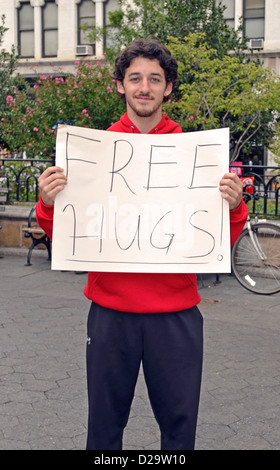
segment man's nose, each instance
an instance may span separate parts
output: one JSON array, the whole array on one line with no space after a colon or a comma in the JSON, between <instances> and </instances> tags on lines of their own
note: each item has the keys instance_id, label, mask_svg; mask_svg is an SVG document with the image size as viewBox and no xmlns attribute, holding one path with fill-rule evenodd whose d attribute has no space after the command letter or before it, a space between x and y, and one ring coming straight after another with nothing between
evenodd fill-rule
<instances>
[{"instance_id":1,"label":"man's nose","mask_svg":"<svg viewBox=\"0 0 280 470\"><path fill-rule=\"evenodd\" d=\"M140 83L140 91L143 93L148 93L150 90L149 80L144 78L143 78Z\"/></svg>"}]
</instances>

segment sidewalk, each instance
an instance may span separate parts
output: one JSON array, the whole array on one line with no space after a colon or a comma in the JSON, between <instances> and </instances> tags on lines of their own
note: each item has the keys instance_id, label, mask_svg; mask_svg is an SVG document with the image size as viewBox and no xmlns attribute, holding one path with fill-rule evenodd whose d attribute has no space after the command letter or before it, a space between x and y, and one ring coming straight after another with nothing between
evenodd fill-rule
<instances>
[{"instance_id":1,"label":"sidewalk","mask_svg":"<svg viewBox=\"0 0 280 470\"><path fill-rule=\"evenodd\" d=\"M86 274L51 271L49 263L45 258L33 257L33 266L25 267L26 257L5 255L0 262L0 450L40 449L51 450L85 449L87 418L87 406L85 362L86 326L89 302L83 295L83 288L86 282ZM220 284L214 285L215 275L208 275L198 282L203 300L200 307L204 317L205 353L203 381L196 446L197 450L280 450L280 294L266 297L254 295L242 288L232 276L222 275ZM148 401L143 375L140 375L128 425L125 432L124 449L159 450L159 432Z\"/></svg>"}]
</instances>

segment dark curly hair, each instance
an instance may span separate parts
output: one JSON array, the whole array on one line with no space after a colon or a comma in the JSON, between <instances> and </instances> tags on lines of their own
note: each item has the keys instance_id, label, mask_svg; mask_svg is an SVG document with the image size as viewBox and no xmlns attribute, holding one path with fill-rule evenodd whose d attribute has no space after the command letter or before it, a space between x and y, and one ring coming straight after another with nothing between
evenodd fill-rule
<instances>
[{"instance_id":1,"label":"dark curly hair","mask_svg":"<svg viewBox=\"0 0 280 470\"><path fill-rule=\"evenodd\" d=\"M157 59L165 73L165 77L167 84L172 82L174 89L178 78L178 65L176 59L173 57L168 49L156 39L153 38L139 39L134 40L130 45L120 52L116 59L115 64L114 79L123 82L127 68L129 67L132 60L138 57L143 57L152 60ZM120 96L125 102L125 95L120 94ZM164 98L164 102L168 100L170 95Z\"/></svg>"}]
</instances>

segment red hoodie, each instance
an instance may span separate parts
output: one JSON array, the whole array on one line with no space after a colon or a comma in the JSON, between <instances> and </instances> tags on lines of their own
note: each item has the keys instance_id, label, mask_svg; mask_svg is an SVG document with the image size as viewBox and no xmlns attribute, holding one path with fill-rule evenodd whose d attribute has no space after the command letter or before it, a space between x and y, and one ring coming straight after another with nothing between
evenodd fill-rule
<instances>
[{"instance_id":1,"label":"red hoodie","mask_svg":"<svg viewBox=\"0 0 280 470\"><path fill-rule=\"evenodd\" d=\"M154 313L178 311L192 307L199 303L201 298L197 290L196 274L168 273L126 273L88 272L88 281L83 292L87 298L105 307L117 310L138 313ZM230 213L231 243L233 244L238 237L243 227L247 217L247 208L243 200L239 207ZM52 236L53 218L53 206L46 206L40 199L36 207L37 220L39 224L51 239ZM182 129L165 114L158 125L148 133L152 134L182 133ZM125 113L118 122L111 126L108 131L131 133L140 133Z\"/></svg>"}]
</instances>

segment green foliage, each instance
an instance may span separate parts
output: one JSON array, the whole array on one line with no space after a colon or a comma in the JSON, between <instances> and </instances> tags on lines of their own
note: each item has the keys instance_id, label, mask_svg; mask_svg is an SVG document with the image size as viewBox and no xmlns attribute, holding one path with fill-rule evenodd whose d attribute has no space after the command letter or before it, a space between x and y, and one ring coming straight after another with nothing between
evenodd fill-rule
<instances>
[{"instance_id":1,"label":"green foliage","mask_svg":"<svg viewBox=\"0 0 280 470\"><path fill-rule=\"evenodd\" d=\"M1 83L0 92L0 113L5 109L6 105L6 96L11 93L18 80L17 77L13 76L16 66L18 57L16 51L15 47L13 47L11 53L10 53L3 49L0 49L0 85ZM1 16L0 31L0 47L2 46L5 32L8 30L5 26L5 16L3 15ZM1 120L0 122L0 145L1 143Z\"/></svg>"},{"instance_id":2,"label":"green foliage","mask_svg":"<svg viewBox=\"0 0 280 470\"><path fill-rule=\"evenodd\" d=\"M179 72L183 79L179 87L180 95L175 103L169 105L169 112L178 120L185 131L192 130L204 130L225 127L229 127L231 131L231 148L232 160L236 160L242 148L250 142L259 143L267 145L273 134L272 124L275 114L280 112L279 96L280 92L280 77L270 69L265 68L257 62L249 61L242 61L238 58L227 55L220 57L218 52L203 41L203 34L191 34L183 39L175 38L169 38L169 48L178 61Z\"/></svg>"},{"instance_id":3,"label":"green foliage","mask_svg":"<svg viewBox=\"0 0 280 470\"><path fill-rule=\"evenodd\" d=\"M277 120L274 125L274 135L269 146L269 149L273 152L274 156L274 160L276 164L280 165L280 121L279 119L277 123Z\"/></svg>"},{"instance_id":4,"label":"green foliage","mask_svg":"<svg viewBox=\"0 0 280 470\"><path fill-rule=\"evenodd\" d=\"M89 38L94 42L97 38L101 38L105 35L110 46L107 49L108 56L113 58L118 51L124 46L128 45L131 41L137 37L144 37L151 36L155 37L166 44L168 36L177 37L183 37L196 32L200 32L205 33L204 39L210 47L215 49L220 57L229 51L241 57L246 46L246 42L240 34L242 26L236 31L228 25L223 17L224 7L212 0L132 0L134 1L122 0L120 9L110 12L108 25L104 28L94 28Z\"/></svg>"},{"instance_id":5,"label":"green foliage","mask_svg":"<svg viewBox=\"0 0 280 470\"><path fill-rule=\"evenodd\" d=\"M1 137L11 150L26 151L29 156L52 153L55 143L57 123L105 129L124 112L125 107L113 89L111 63L118 51L136 37L154 36L166 44L177 59L179 66L180 80L174 94L174 101L164 104L166 112L182 126L184 131L191 131L227 127L231 129L231 158L236 161L242 149L248 150L251 146L264 145L268 147L273 142L275 152L279 154L279 129L275 124L280 115L280 78L269 69L264 68L258 60L252 60L244 55L245 43L236 31L229 27L223 17L223 7L212 0L145 0L122 0L120 9L110 13L109 25L106 29L108 44L114 45L108 51L107 59L93 63L84 61L78 64L75 73L66 77L40 76L33 88L19 82L15 84L11 79L16 63L15 53L9 56L0 54L0 73L5 69L5 75L1 75L0 110ZM92 33L93 40L98 39L105 30L96 28ZM4 22L0 28L0 45L5 30Z\"/></svg>"},{"instance_id":6,"label":"green foliage","mask_svg":"<svg viewBox=\"0 0 280 470\"><path fill-rule=\"evenodd\" d=\"M7 94L14 84L13 79L13 74L15 70L18 58L15 47L13 47L11 53L8 52L3 49L0 50L0 81L1 85L0 92L0 109L2 109L5 104L5 99ZM1 18L0 31L0 47L2 46L5 32L8 30L5 26L5 17L3 14Z\"/></svg>"},{"instance_id":7,"label":"green foliage","mask_svg":"<svg viewBox=\"0 0 280 470\"><path fill-rule=\"evenodd\" d=\"M109 45L107 53L112 61L120 49L130 43L134 38L152 36L171 47L173 53L179 62L180 79L178 88L173 94L175 102L166 104L165 109L173 118L178 121L185 131L207 129L222 127L231 127L231 159L236 160L242 150L247 151L252 146L269 146L275 132L272 124L278 112L279 78L275 78L270 70L264 69L258 58L246 55L247 41L242 33L242 25L236 31L228 25L223 16L225 7L212 0L135 0L131 1L123 0L120 9L109 13L109 25L104 29L95 29L93 39L105 34Z\"/></svg>"},{"instance_id":8,"label":"green foliage","mask_svg":"<svg viewBox=\"0 0 280 470\"><path fill-rule=\"evenodd\" d=\"M62 77L47 76L42 74L32 88L27 85L22 89L18 88L14 89L13 94L6 96L6 109L1 118L2 128L2 137L10 149L16 149L20 151L26 151L29 156L52 153L56 137L56 128L59 123L99 129L105 129L113 122L118 119L120 115L124 110L124 106L115 91L111 76L112 72L105 60L94 63L84 61L76 63L77 67L75 74Z\"/></svg>"}]
</instances>

